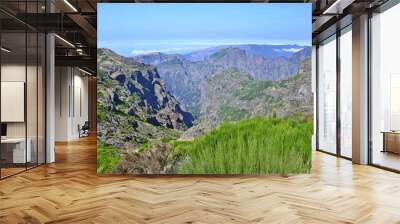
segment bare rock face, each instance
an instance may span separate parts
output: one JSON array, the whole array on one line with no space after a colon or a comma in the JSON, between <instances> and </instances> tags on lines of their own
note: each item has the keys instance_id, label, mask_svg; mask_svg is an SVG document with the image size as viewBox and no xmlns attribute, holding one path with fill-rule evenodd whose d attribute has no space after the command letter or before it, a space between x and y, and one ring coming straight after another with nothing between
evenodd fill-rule
<instances>
[{"instance_id":1,"label":"bare rock face","mask_svg":"<svg viewBox=\"0 0 400 224\"><path fill-rule=\"evenodd\" d=\"M129 148L142 143L148 138L163 136L164 129L170 129L176 132L181 132L192 126L193 119L192 115L183 109L178 101L168 92L155 67L136 62L118 55L110 50L106 49L98 49L98 115L100 115L98 120L99 138L104 143L112 145L119 148ZM130 124L136 122L135 127Z\"/></svg>"}]
</instances>

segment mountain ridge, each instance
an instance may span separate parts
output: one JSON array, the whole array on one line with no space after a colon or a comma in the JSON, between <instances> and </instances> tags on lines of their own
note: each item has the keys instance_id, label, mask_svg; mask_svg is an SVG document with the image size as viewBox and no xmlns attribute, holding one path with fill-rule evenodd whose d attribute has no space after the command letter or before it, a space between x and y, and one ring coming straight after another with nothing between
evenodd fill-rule
<instances>
[{"instance_id":1,"label":"mountain ridge","mask_svg":"<svg viewBox=\"0 0 400 224\"><path fill-rule=\"evenodd\" d=\"M298 51L293 52L294 49L303 49L310 48L310 46L299 45L295 44L281 45L257 44L239 44L237 45L222 45L203 49L194 51L189 53L183 54L185 58L191 61L201 61L207 59L211 55L220 50L224 48L238 48L244 50L249 54L262 56L266 58L273 58L281 56L286 57L290 57L294 53Z\"/></svg>"},{"instance_id":2,"label":"mountain ridge","mask_svg":"<svg viewBox=\"0 0 400 224\"><path fill-rule=\"evenodd\" d=\"M199 110L200 90L200 86L206 77L230 68L235 67L249 74L257 80L278 80L288 78L297 72L302 61L310 57L311 51L311 47L302 47L298 45L281 45L281 48L302 48L302 50L290 53L290 57L283 56L266 58L264 56L250 53L243 49L235 47L226 47L209 55L202 61L192 61L187 59L184 55L157 53L148 54L139 56L131 57L128 59L156 66L160 74L161 78L165 81L167 90L171 92L193 115L198 116ZM245 46L257 47L259 45L242 45Z\"/></svg>"}]
</instances>

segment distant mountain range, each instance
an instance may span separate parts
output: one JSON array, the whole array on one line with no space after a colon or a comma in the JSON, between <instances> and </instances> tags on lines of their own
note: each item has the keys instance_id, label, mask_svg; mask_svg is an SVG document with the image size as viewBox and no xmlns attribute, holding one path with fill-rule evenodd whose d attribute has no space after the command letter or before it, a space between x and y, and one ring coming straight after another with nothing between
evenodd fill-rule
<instances>
[{"instance_id":1,"label":"distant mountain range","mask_svg":"<svg viewBox=\"0 0 400 224\"><path fill-rule=\"evenodd\" d=\"M256 80L267 80L274 81L284 79L296 74L302 61L311 57L311 48L307 46L291 45L232 45L230 46L220 46L197 51L184 55L174 54L154 53L136 56L131 58L132 60L156 66L161 78L165 81L167 89L194 115L199 117L200 84L209 76L223 71L230 68L235 68L242 72L248 74Z\"/></svg>"},{"instance_id":2,"label":"distant mountain range","mask_svg":"<svg viewBox=\"0 0 400 224\"><path fill-rule=\"evenodd\" d=\"M224 45L197 50L189 53L181 54L169 54L158 52L143 54L135 56L134 57L148 64L156 64L160 63L164 60L169 56L178 57L181 59L185 59L192 62L201 61L207 60L210 56L219 51L223 49L230 48L237 48L245 51L249 55L257 56L261 56L267 59L271 59L280 57L289 58L298 52L302 51L304 55L311 55L311 46L291 45L269 45L247 44L243 45Z\"/></svg>"},{"instance_id":3,"label":"distant mountain range","mask_svg":"<svg viewBox=\"0 0 400 224\"><path fill-rule=\"evenodd\" d=\"M280 57L284 57L289 58L295 53L304 49L309 50L310 48L309 46L291 45L268 45L248 44L243 45L225 45L214 47L207 48L202 50L195 51L184 55L187 60L194 61L201 61L205 60L215 53L225 48L238 48L245 51L247 54L252 55L262 56L267 59L270 59Z\"/></svg>"}]
</instances>

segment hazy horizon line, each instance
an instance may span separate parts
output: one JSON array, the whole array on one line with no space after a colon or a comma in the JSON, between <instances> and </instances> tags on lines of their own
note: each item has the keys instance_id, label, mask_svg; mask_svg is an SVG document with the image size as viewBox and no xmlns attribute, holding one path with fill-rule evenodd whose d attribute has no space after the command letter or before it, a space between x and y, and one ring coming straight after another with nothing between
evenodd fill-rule
<instances>
[{"instance_id":1,"label":"hazy horizon line","mask_svg":"<svg viewBox=\"0 0 400 224\"><path fill-rule=\"evenodd\" d=\"M97 48L107 48L112 50L116 52L121 55L129 57L142 55L158 53L169 54L189 54L198 51L220 47L224 47L246 45L270 46L286 46L284 45L293 46L297 46L300 48L291 48L285 49L282 51L291 52L296 52L301 50L305 47L312 47L311 42L310 44L296 43L288 43L284 44L280 43L258 43L251 42L247 43L231 43L233 44L223 43L214 45L206 46L199 46L177 47L173 47L146 49L136 49L130 50L128 54L124 53L117 49L120 47L104 46L100 46Z\"/></svg>"}]
</instances>

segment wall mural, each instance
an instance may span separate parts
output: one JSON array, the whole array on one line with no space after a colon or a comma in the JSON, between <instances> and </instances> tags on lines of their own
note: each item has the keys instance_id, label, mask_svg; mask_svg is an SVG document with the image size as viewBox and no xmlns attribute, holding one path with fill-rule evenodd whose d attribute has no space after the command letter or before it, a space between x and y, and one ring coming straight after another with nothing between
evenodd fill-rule
<instances>
[{"instance_id":1,"label":"wall mural","mask_svg":"<svg viewBox=\"0 0 400 224\"><path fill-rule=\"evenodd\" d=\"M309 172L311 167L311 145L313 109L313 96L311 88L311 4L116 4L104 3L98 5L98 100L98 152L97 157L98 173L128 174L293 174Z\"/></svg>"}]
</instances>

